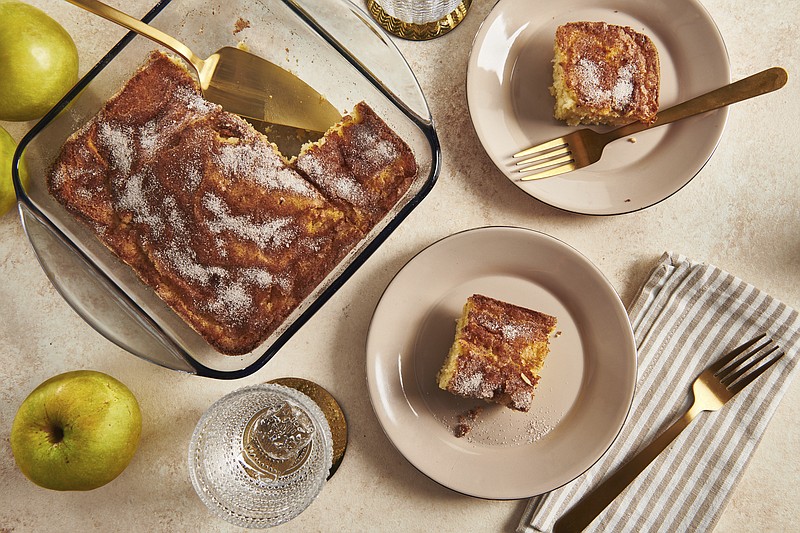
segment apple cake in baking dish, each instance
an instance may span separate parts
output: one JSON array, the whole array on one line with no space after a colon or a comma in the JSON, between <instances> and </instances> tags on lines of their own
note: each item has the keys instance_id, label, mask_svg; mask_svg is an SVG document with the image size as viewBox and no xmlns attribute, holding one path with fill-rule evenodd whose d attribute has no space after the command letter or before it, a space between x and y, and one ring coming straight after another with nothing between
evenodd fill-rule
<instances>
[{"instance_id":1,"label":"apple cake in baking dish","mask_svg":"<svg viewBox=\"0 0 800 533\"><path fill-rule=\"evenodd\" d=\"M288 161L267 138L242 119L203 99L198 84L181 63L160 52L153 52L145 63L114 97L104 104L99 113L67 140L47 176L50 193L72 214L90 227L108 248L135 271L139 278L218 351L224 354L245 354L257 348L391 209L407 190L416 175L416 162L407 144L365 103L360 103L317 142L306 145L298 156Z\"/></svg>"}]
</instances>

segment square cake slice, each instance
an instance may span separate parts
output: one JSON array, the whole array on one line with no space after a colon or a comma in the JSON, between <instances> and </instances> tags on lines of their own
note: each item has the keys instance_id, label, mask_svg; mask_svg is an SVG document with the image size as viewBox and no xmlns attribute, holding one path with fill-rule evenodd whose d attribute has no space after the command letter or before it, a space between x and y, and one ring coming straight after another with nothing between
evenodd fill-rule
<instances>
[{"instance_id":1,"label":"square cake slice","mask_svg":"<svg viewBox=\"0 0 800 533\"><path fill-rule=\"evenodd\" d=\"M527 412L530 408L541 369L549 352L549 338L555 331L557 319L552 316L481 295L476 294L468 298L457 324L455 340L437 377L439 388L469 398L476 398L503 405L515 410Z\"/></svg>"},{"instance_id":2,"label":"square cake slice","mask_svg":"<svg viewBox=\"0 0 800 533\"><path fill-rule=\"evenodd\" d=\"M655 121L659 103L660 71L658 52L650 38L628 27L613 25L602 22L571 22L557 28L554 44L553 84L549 90L556 99L554 113L556 119L566 121L568 125L589 124L622 125L638 121L650 124Z\"/></svg>"}]
</instances>

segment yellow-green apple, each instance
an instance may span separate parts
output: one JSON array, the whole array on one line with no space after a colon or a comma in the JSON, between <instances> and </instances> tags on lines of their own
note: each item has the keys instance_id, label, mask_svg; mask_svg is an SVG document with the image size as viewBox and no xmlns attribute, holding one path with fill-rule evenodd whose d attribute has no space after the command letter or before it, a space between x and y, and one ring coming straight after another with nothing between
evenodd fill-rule
<instances>
[{"instance_id":1,"label":"yellow-green apple","mask_svg":"<svg viewBox=\"0 0 800 533\"><path fill-rule=\"evenodd\" d=\"M13 155L16 149L16 143L9 133L0 126L0 217L10 210L16 202L16 198L11 175ZM20 179L24 185L27 181L27 174L24 159L22 159L20 165Z\"/></svg>"},{"instance_id":2,"label":"yellow-green apple","mask_svg":"<svg viewBox=\"0 0 800 533\"><path fill-rule=\"evenodd\" d=\"M78 53L74 42L68 32L58 23L41 10L27 4L13 0L0 0L0 120L17 121L26 121L40 118L76 83L78 74Z\"/></svg>"},{"instance_id":3,"label":"yellow-green apple","mask_svg":"<svg viewBox=\"0 0 800 533\"><path fill-rule=\"evenodd\" d=\"M34 389L21 405L12 424L11 437L12 452L19 468L31 481L45 488L57 490L91 490L112 481L128 466L137 448L141 432L141 415L137 399L124 384L105 373L88 370L79 370L61 374L50 378Z\"/></svg>"}]
</instances>

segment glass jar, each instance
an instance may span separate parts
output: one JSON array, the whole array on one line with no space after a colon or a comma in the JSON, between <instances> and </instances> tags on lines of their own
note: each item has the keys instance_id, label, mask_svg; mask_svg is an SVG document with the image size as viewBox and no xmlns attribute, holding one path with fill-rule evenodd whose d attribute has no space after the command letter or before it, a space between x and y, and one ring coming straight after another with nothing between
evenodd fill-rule
<instances>
[{"instance_id":1,"label":"glass jar","mask_svg":"<svg viewBox=\"0 0 800 533\"><path fill-rule=\"evenodd\" d=\"M306 395L294 389L276 384L261 384L242 388L219 399L203 415L197 425L190 442L188 459L191 481L200 498L213 513L229 522L242 527L255 528L271 527L293 519L309 506L323 488L332 464L333 444L329 423L319 406Z\"/></svg>"}]
</instances>

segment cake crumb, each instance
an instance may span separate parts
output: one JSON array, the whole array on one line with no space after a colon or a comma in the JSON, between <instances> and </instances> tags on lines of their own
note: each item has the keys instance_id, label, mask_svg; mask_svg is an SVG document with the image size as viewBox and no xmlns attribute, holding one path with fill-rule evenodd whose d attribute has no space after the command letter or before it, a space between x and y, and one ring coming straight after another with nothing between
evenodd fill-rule
<instances>
[{"instance_id":1,"label":"cake crumb","mask_svg":"<svg viewBox=\"0 0 800 533\"><path fill-rule=\"evenodd\" d=\"M636 137L630 137L628 140L629 143L635 144L637 141Z\"/></svg>"},{"instance_id":2,"label":"cake crumb","mask_svg":"<svg viewBox=\"0 0 800 533\"><path fill-rule=\"evenodd\" d=\"M484 409L480 406L477 406L457 416L458 422L454 429L454 433L455 437L460 438L468 434L472 429L474 424Z\"/></svg>"},{"instance_id":3,"label":"cake crumb","mask_svg":"<svg viewBox=\"0 0 800 533\"><path fill-rule=\"evenodd\" d=\"M233 34L235 35L247 28L251 27L250 22L247 20L240 17L239 17L234 26L234 29Z\"/></svg>"}]
</instances>

